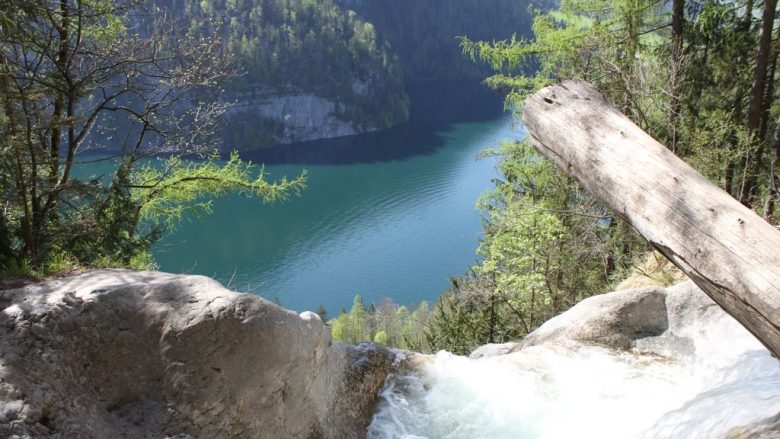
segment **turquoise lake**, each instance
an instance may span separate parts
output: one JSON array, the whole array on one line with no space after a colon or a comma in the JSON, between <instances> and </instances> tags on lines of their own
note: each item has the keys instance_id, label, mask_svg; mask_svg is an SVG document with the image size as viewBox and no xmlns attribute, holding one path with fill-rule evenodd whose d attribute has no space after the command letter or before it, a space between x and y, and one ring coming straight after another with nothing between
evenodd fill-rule
<instances>
[{"instance_id":1,"label":"turquoise lake","mask_svg":"<svg viewBox=\"0 0 780 439\"><path fill-rule=\"evenodd\" d=\"M480 215L474 205L479 196L492 187L492 179L497 176L495 159L478 159L479 152L505 139L521 137L522 132L504 111L501 98L477 83L417 83L409 86L412 108L410 122L389 131L346 138L282 146L241 154L255 163L265 163L269 178L298 175L305 168L308 173L308 187L301 195L281 204L263 204L257 200L231 196L214 201L214 213L200 221L185 222L155 246L154 254L162 271L209 275L240 292L252 292L281 302L285 307L298 311L315 310L322 303L332 317L342 308L349 308L356 293L362 295L366 305L387 296L399 304L413 305L422 300L435 300L449 285L449 275L460 275L476 260L481 230Z\"/></svg>"}]
</instances>

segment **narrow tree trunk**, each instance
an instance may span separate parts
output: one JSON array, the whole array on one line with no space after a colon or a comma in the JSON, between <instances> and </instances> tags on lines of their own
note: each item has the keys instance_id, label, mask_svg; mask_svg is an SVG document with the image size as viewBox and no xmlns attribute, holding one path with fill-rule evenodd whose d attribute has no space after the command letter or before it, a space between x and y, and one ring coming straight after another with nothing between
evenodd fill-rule
<instances>
[{"instance_id":1,"label":"narrow tree trunk","mask_svg":"<svg viewBox=\"0 0 780 439\"><path fill-rule=\"evenodd\" d=\"M770 108L772 105L774 99L775 87L775 83L774 79L777 67L778 55L780 55L780 51L777 50L777 47L773 47L771 53L771 62L768 69L767 76L767 87L763 106L762 107L759 133L758 137L766 142L771 141L767 137L770 115ZM780 29L778 29L777 37L780 38Z\"/></svg>"},{"instance_id":2,"label":"narrow tree trunk","mask_svg":"<svg viewBox=\"0 0 780 439\"><path fill-rule=\"evenodd\" d=\"M667 119L670 132L670 140L669 149L676 153L678 146L678 121L682 104L680 85L683 62L683 52L684 10L685 0L673 0L672 31L672 48L670 58L670 79L669 77L671 99L669 113Z\"/></svg>"},{"instance_id":3,"label":"narrow tree trunk","mask_svg":"<svg viewBox=\"0 0 780 439\"><path fill-rule=\"evenodd\" d=\"M699 103L706 82L703 78L707 73L702 74L702 72L709 72L709 66L710 34L706 31L704 34L704 42L701 57L696 59L697 72L695 75L696 80L694 80L692 85L694 90L691 94L691 99L689 99L686 106L692 117L694 123L697 123L700 107ZM711 4L713 0L705 0L704 7L706 8ZM699 45L693 44L694 50Z\"/></svg>"},{"instance_id":4,"label":"narrow tree trunk","mask_svg":"<svg viewBox=\"0 0 780 439\"><path fill-rule=\"evenodd\" d=\"M62 145L63 127L72 127L68 130L72 135L73 116L73 100L69 95L72 87L67 76L69 69L71 50L70 42L71 34L71 10L69 0L59 0L59 23L52 17L52 23L58 34L58 44L56 56L54 60L58 70L58 78L61 82L61 87L57 90L53 99L54 106L51 121L51 127L49 151L50 169L48 194L39 210L34 212L33 230L36 252L32 259L33 265L37 265L41 259L46 257L45 250L41 251L44 243L46 230L49 223L57 221L58 215L57 206L60 193L59 188L67 180L67 176L61 175L60 166L60 149ZM68 144L68 154L71 148Z\"/></svg>"},{"instance_id":5,"label":"narrow tree trunk","mask_svg":"<svg viewBox=\"0 0 780 439\"><path fill-rule=\"evenodd\" d=\"M780 233L756 214L713 185L709 181L640 129L604 99L594 87L580 80L570 80L545 88L526 101L523 118L535 147L628 222L654 246L699 285L707 294L758 338L776 355L780 353Z\"/></svg>"},{"instance_id":6,"label":"narrow tree trunk","mask_svg":"<svg viewBox=\"0 0 780 439\"><path fill-rule=\"evenodd\" d=\"M638 0L628 0L627 5L628 10L625 19L626 42L625 45L624 63L621 74L626 75L626 79L623 81L625 89L624 92L623 112L628 115L636 115L637 111L632 95L630 78L634 77L633 73L636 54L639 44L639 29L641 22L638 11L641 9L638 5Z\"/></svg>"},{"instance_id":7,"label":"narrow tree trunk","mask_svg":"<svg viewBox=\"0 0 780 439\"><path fill-rule=\"evenodd\" d=\"M495 294L490 294L490 305L489 314L490 312L489 321L489 326L488 343L496 343L496 336L497 320L496 301Z\"/></svg>"},{"instance_id":8,"label":"narrow tree trunk","mask_svg":"<svg viewBox=\"0 0 780 439\"><path fill-rule=\"evenodd\" d=\"M50 177L52 186L56 184L58 174L59 150L61 139L63 118L65 110L65 92L61 89L54 95L54 105L51 122L50 145L50 154L52 173ZM60 23L53 23L59 35L59 45L55 60L55 63L61 75L67 70L69 51L69 41L70 11L68 0L59 0Z\"/></svg>"},{"instance_id":9,"label":"narrow tree trunk","mask_svg":"<svg viewBox=\"0 0 780 439\"><path fill-rule=\"evenodd\" d=\"M772 218L772 214L779 194L777 180L778 180L777 171L778 164L780 164L780 117L776 122L773 138L773 158L769 172L770 173L769 178L767 194L767 201L764 207L764 217L769 222Z\"/></svg>"},{"instance_id":10,"label":"narrow tree trunk","mask_svg":"<svg viewBox=\"0 0 780 439\"><path fill-rule=\"evenodd\" d=\"M750 132L757 135L760 127L762 114L764 110L766 91L766 86L767 74L770 58L774 19L777 0L765 0L761 27L759 32L758 45L755 58L755 68L753 78L750 103L749 103L746 126Z\"/></svg>"},{"instance_id":11,"label":"narrow tree trunk","mask_svg":"<svg viewBox=\"0 0 780 439\"><path fill-rule=\"evenodd\" d=\"M755 67L747 116L746 126L749 133L754 136L758 145L755 153L749 159L747 165L748 176L745 183L745 188L740 195L740 201L747 205L754 201L757 178L763 156L764 146L764 140L761 136L761 127L762 117L765 112L765 107L768 103L766 98L767 84L767 74L769 65L775 12L777 0L765 0L763 14L759 33L758 44L755 60Z\"/></svg>"},{"instance_id":12,"label":"narrow tree trunk","mask_svg":"<svg viewBox=\"0 0 780 439\"><path fill-rule=\"evenodd\" d=\"M754 6L754 0L747 0L746 2L745 15L742 22L743 30L749 32L751 27L752 21L752 14Z\"/></svg>"}]
</instances>

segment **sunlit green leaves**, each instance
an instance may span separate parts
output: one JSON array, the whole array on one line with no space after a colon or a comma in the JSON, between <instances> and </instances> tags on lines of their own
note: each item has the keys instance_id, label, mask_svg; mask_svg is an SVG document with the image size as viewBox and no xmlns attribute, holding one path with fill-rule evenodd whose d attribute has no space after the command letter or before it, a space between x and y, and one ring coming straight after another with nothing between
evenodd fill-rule
<instances>
[{"instance_id":1,"label":"sunlit green leaves","mask_svg":"<svg viewBox=\"0 0 780 439\"><path fill-rule=\"evenodd\" d=\"M235 151L226 162L221 161L216 153L203 162L186 160L176 155L164 160L160 163L146 164L134 175L132 185L134 197L140 205L140 213L141 219L158 223L164 223L169 227L174 227L187 213L196 217L211 213L212 208L212 198L228 193L235 192L248 197L256 197L264 202L281 201L298 194L305 188L306 173L290 179L285 176L271 182L267 181L263 166L258 169L249 162L243 161Z\"/></svg>"}]
</instances>

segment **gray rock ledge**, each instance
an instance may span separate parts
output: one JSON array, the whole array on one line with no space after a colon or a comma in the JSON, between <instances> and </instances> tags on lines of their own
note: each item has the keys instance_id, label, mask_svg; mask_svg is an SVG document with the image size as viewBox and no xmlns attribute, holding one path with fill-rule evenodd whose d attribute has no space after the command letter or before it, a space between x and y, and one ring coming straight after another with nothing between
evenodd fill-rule
<instances>
[{"instance_id":1,"label":"gray rock ledge","mask_svg":"<svg viewBox=\"0 0 780 439\"><path fill-rule=\"evenodd\" d=\"M118 270L101 270L0 292L0 437L112 438L209 437L294 438L362 438L375 406L377 395L393 365L395 354L374 345L348 346L331 344L329 333L316 314L289 312L259 297L231 292L207 277Z\"/></svg>"}]
</instances>

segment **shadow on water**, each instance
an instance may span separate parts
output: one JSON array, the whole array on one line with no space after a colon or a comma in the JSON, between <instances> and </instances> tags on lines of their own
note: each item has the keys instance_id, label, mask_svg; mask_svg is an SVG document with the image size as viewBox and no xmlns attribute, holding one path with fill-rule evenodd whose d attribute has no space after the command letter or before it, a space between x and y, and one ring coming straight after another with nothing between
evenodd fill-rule
<instances>
[{"instance_id":1,"label":"shadow on water","mask_svg":"<svg viewBox=\"0 0 780 439\"><path fill-rule=\"evenodd\" d=\"M432 154L445 145L446 133L452 131L454 123L483 122L493 120L503 113L503 98L496 93L489 91L485 85L475 81L437 81L407 83L407 93L410 98L410 118L408 122L389 130L352 136L275 146L258 150L241 150L241 158L269 165L283 164L300 165L333 165L366 164L405 160L415 156Z\"/></svg>"}]
</instances>

